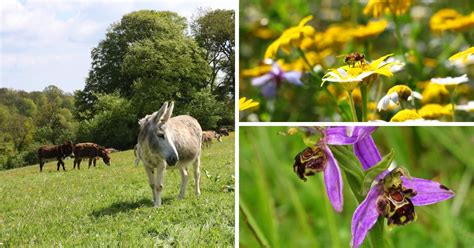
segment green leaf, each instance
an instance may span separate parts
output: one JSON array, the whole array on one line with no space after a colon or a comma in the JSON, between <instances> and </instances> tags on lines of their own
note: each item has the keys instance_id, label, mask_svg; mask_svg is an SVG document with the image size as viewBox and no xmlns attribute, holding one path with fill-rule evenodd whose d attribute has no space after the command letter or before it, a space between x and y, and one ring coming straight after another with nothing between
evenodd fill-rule
<instances>
[{"instance_id":1,"label":"green leaf","mask_svg":"<svg viewBox=\"0 0 474 248\"><path fill-rule=\"evenodd\" d=\"M330 148L338 163L344 172L353 177L358 185L361 185L363 181L364 173L361 165L356 156L348 148L341 146L330 146Z\"/></svg>"},{"instance_id":2,"label":"green leaf","mask_svg":"<svg viewBox=\"0 0 474 248\"><path fill-rule=\"evenodd\" d=\"M381 173L386 170L387 170L394 158L394 152L392 148L391 152L384 156L380 162L372 167L366 171L363 181L361 190L361 194L366 194L370 188L371 185L374 179Z\"/></svg>"}]
</instances>

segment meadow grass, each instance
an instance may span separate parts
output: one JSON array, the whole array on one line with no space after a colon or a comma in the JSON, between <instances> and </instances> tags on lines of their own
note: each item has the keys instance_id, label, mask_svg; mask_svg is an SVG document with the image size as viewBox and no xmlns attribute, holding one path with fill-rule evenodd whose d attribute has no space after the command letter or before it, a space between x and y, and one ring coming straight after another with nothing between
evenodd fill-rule
<instances>
[{"instance_id":1,"label":"meadow grass","mask_svg":"<svg viewBox=\"0 0 474 248\"><path fill-rule=\"evenodd\" d=\"M73 160L66 160L66 172L56 172L56 162L47 163L40 174L38 165L0 172L0 246L12 247L25 246L45 247L58 246L70 247L83 246L89 247L118 246L135 247L139 246L180 247L228 247L234 245L234 137L232 133L220 143L215 142L210 148L204 149L201 159L201 188L202 194L199 198L194 195L194 180L192 176L192 166L187 167L190 174L185 200L177 200L181 178L178 170L170 170L166 172L163 195L163 205L159 208L152 207L152 195L142 163L137 169L133 164L134 159L133 150L125 151L111 154L112 166L106 166L101 159L95 167L87 168L87 163L82 162L80 170L72 170Z\"/></svg>"},{"instance_id":2,"label":"meadow grass","mask_svg":"<svg viewBox=\"0 0 474 248\"><path fill-rule=\"evenodd\" d=\"M239 168L240 186L240 237L239 242L241 247L256 247L267 244L272 247L349 247L351 236L350 226L353 213L357 205L354 195L348 188L344 175L344 208L341 214L336 213L330 204L326 194L322 172L304 182L297 177L292 168L295 155L306 147L300 136L280 136L277 132L286 131L287 127L240 127L240 164ZM408 169L412 176L440 181L455 191L457 196L449 200L428 206L416 207L417 221L402 227L396 227L386 232L389 247L471 247L474 242L474 213L471 206L474 196L472 189L472 175L474 171L474 159L472 152L474 137L474 127L380 127L374 134L374 138L383 156L394 149L396 163ZM367 239L361 247L370 247Z\"/></svg>"}]
</instances>

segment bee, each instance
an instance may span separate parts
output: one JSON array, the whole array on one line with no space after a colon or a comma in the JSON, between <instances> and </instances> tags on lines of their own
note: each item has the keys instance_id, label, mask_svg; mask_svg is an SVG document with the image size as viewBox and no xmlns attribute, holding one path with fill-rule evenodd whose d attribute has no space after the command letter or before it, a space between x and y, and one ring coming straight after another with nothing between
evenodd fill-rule
<instances>
[{"instance_id":1,"label":"bee","mask_svg":"<svg viewBox=\"0 0 474 248\"><path fill-rule=\"evenodd\" d=\"M352 67L354 67L357 63L358 61L361 65L364 64L365 64L365 55L357 52L353 52L353 53L337 56L340 57L344 57L344 62L348 65Z\"/></svg>"}]
</instances>

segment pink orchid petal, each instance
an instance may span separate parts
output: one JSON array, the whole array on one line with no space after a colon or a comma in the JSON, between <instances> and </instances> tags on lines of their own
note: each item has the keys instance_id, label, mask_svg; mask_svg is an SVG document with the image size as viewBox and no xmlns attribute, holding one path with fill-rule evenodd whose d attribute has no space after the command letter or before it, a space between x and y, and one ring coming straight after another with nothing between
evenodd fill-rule
<instances>
[{"instance_id":1,"label":"pink orchid petal","mask_svg":"<svg viewBox=\"0 0 474 248\"><path fill-rule=\"evenodd\" d=\"M412 180L402 176L403 185L407 188L413 189L418 194L411 199L415 206L421 206L433 204L442 201L452 198L455 194L454 192L445 186L437 182L425 179L417 178L412 178Z\"/></svg>"},{"instance_id":2,"label":"pink orchid petal","mask_svg":"<svg viewBox=\"0 0 474 248\"><path fill-rule=\"evenodd\" d=\"M327 194L330 201L332 205L337 212L341 212L343 207L343 183L341 174L338 163L329 147L325 145L323 148L327 156L327 166L324 172L324 178Z\"/></svg>"},{"instance_id":3,"label":"pink orchid petal","mask_svg":"<svg viewBox=\"0 0 474 248\"><path fill-rule=\"evenodd\" d=\"M380 160L381 162L381 156L377 148L371 135L367 135L366 137L354 144L353 149L355 154L358 158L361 163L364 170L367 170L378 163Z\"/></svg>"},{"instance_id":4,"label":"pink orchid petal","mask_svg":"<svg viewBox=\"0 0 474 248\"><path fill-rule=\"evenodd\" d=\"M355 211L352 220L351 232L352 231L351 247L357 248L362 244L368 232L375 224L379 216L376 207L376 202L378 197L380 193L377 187L372 187L369 191L366 197L362 203L358 207Z\"/></svg>"},{"instance_id":5,"label":"pink orchid petal","mask_svg":"<svg viewBox=\"0 0 474 248\"><path fill-rule=\"evenodd\" d=\"M330 127L325 130L325 140L327 144L334 145L350 145L355 143L363 139L368 135L374 132L378 127L355 127L352 131L351 135L347 128L348 127L340 126L338 127Z\"/></svg>"}]
</instances>

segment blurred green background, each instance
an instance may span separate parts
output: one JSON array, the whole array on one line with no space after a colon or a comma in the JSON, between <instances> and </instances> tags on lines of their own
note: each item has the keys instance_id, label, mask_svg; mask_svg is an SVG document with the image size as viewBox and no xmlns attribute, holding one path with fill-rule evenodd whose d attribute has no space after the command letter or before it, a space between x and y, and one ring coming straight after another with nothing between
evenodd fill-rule
<instances>
[{"instance_id":1,"label":"blurred green background","mask_svg":"<svg viewBox=\"0 0 474 248\"><path fill-rule=\"evenodd\" d=\"M296 154L303 150L305 146L300 136L283 136L276 134L281 131L285 132L288 127L240 127L240 247L256 247L261 246L255 237L260 236L261 241L271 247L349 247L351 236L350 227L352 215L356 207L356 200L346 185L344 189L344 208L341 214L335 212L328 201L324 185L322 172L309 178L307 182L301 181L291 169ZM472 153L474 145L474 127L379 127L373 136L382 156L393 148L395 153L395 160L398 165L407 168L412 176L439 181L456 192L456 196L450 200L423 207L415 207L418 218L416 222L400 227L396 227L387 233L394 247L474 247L474 212L472 206L474 195L472 188L472 175L474 171L474 157ZM362 247L369 247L367 240Z\"/></svg>"},{"instance_id":2,"label":"blurred green background","mask_svg":"<svg viewBox=\"0 0 474 248\"><path fill-rule=\"evenodd\" d=\"M307 75L302 78L305 87L283 84L273 103L262 96L258 88L251 85L252 76L245 76L245 70L254 68L263 64L265 50L284 30L297 25L305 16L313 15L314 19L307 24L323 33L331 24L344 24L350 26L365 25L371 20L385 19L389 23L385 31L376 37L368 39L366 43L358 43L353 40L348 42L337 51L325 58L326 67L316 72L321 78L328 69L343 65L343 59L335 57L356 51L364 53L369 62L386 54L395 53L395 58L402 60L398 47L393 20L389 14L376 19L362 13L368 1L350 0L287 0L283 1L267 0L240 0L240 49L240 76L239 83L240 97L247 97L260 102L260 106L250 111L241 112L241 121L346 121L343 114L336 114L338 110L330 100L329 95L320 87L321 81ZM437 34L430 30L430 17L440 9L451 8L466 16L474 10L474 0L456 0L426 1L415 1L406 14L399 17L403 42L410 63L393 77L384 79L383 94L395 84L404 84L421 93L425 86L424 82L434 77L459 76L465 73L472 79L474 75L474 65L462 68L456 68L449 65L448 58L455 53L474 45L474 27L464 32L444 32ZM465 104L469 100L474 99L472 88L474 81L464 85L458 91L457 104ZM457 121L474 121L473 114L457 111ZM386 111L377 113L379 119L388 120L395 113ZM371 99L375 99L376 87L372 87ZM347 103L340 103L338 108L348 109ZM449 98L438 102L443 105L449 103ZM297 53L293 51L291 55L281 58L295 57ZM341 36L347 35L341 32Z\"/></svg>"}]
</instances>

